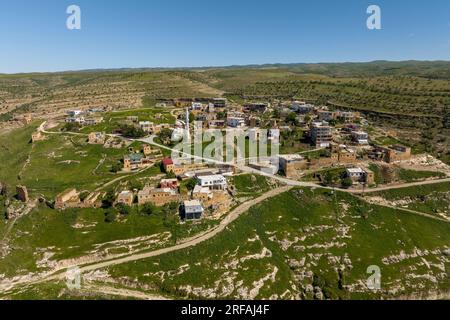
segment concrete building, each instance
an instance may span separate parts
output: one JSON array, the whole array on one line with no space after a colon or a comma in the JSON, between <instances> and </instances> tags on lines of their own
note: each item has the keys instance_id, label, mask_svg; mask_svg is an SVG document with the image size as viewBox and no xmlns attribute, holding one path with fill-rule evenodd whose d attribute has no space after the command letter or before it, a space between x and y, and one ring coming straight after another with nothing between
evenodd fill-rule
<instances>
[{"instance_id":1,"label":"concrete building","mask_svg":"<svg viewBox=\"0 0 450 320\"><path fill-rule=\"evenodd\" d=\"M243 107L252 112L256 112L263 113L269 108L270 108L270 103L249 103L244 105L245 106Z\"/></svg>"},{"instance_id":2,"label":"concrete building","mask_svg":"<svg viewBox=\"0 0 450 320\"><path fill-rule=\"evenodd\" d=\"M314 110L314 105L308 104L304 103L306 102L300 102L296 101L291 105L291 109L295 112L302 114L308 114L313 112Z\"/></svg>"},{"instance_id":3,"label":"concrete building","mask_svg":"<svg viewBox=\"0 0 450 320\"><path fill-rule=\"evenodd\" d=\"M346 171L346 176L350 178L351 178L354 183L364 183L370 185L374 183L374 174L371 170L359 168L360 167L355 167L357 168L347 168Z\"/></svg>"},{"instance_id":4,"label":"concrete building","mask_svg":"<svg viewBox=\"0 0 450 320\"><path fill-rule=\"evenodd\" d=\"M84 124L85 120L84 117L69 117L65 119L65 122L68 123L77 123L81 125Z\"/></svg>"},{"instance_id":5,"label":"concrete building","mask_svg":"<svg viewBox=\"0 0 450 320\"><path fill-rule=\"evenodd\" d=\"M369 143L369 134L363 131L354 131L351 133L353 141L359 144L360 145L368 145Z\"/></svg>"},{"instance_id":6,"label":"concrete building","mask_svg":"<svg viewBox=\"0 0 450 320\"><path fill-rule=\"evenodd\" d=\"M204 202L211 200L213 197L213 192L207 187L201 187L200 185L196 185L194 188L194 190L192 192L192 197L194 200L198 200Z\"/></svg>"},{"instance_id":7,"label":"concrete building","mask_svg":"<svg viewBox=\"0 0 450 320\"><path fill-rule=\"evenodd\" d=\"M298 170L302 170L306 169L308 164L306 159L300 155L294 154L290 155L280 155L279 158L279 167L280 171L284 173L285 176L289 178L295 178L298 174Z\"/></svg>"},{"instance_id":8,"label":"concrete building","mask_svg":"<svg viewBox=\"0 0 450 320\"><path fill-rule=\"evenodd\" d=\"M329 147L333 140L332 129L331 127L322 123L313 123L310 134L311 135L311 139L314 145L319 148L328 147Z\"/></svg>"},{"instance_id":9,"label":"concrete building","mask_svg":"<svg viewBox=\"0 0 450 320\"><path fill-rule=\"evenodd\" d=\"M358 112L343 111L339 111L338 114L338 118L343 121L347 123L350 122L354 121L355 119L360 118L360 113Z\"/></svg>"},{"instance_id":10,"label":"concrete building","mask_svg":"<svg viewBox=\"0 0 450 320\"><path fill-rule=\"evenodd\" d=\"M130 154L125 156L123 162L124 163L123 170L126 171L132 171L145 168L151 166L154 162L150 159L141 154L133 153Z\"/></svg>"},{"instance_id":11,"label":"concrete building","mask_svg":"<svg viewBox=\"0 0 450 320\"><path fill-rule=\"evenodd\" d=\"M91 117L89 118L85 118L83 124L86 126L90 126L99 124L103 122L104 121L103 117Z\"/></svg>"},{"instance_id":12,"label":"concrete building","mask_svg":"<svg viewBox=\"0 0 450 320\"><path fill-rule=\"evenodd\" d=\"M227 104L227 99L225 98L214 98L213 101L214 108L225 108Z\"/></svg>"},{"instance_id":13,"label":"concrete building","mask_svg":"<svg viewBox=\"0 0 450 320\"><path fill-rule=\"evenodd\" d=\"M184 218L187 220L196 220L201 219L202 216L204 211L203 207L199 200L192 200L190 201L184 201L183 206Z\"/></svg>"},{"instance_id":14,"label":"concrete building","mask_svg":"<svg viewBox=\"0 0 450 320\"><path fill-rule=\"evenodd\" d=\"M191 107L190 109L194 111L199 111L203 110L203 104L198 102L192 102Z\"/></svg>"},{"instance_id":15,"label":"concrete building","mask_svg":"<svg viewBox=\"0 0 450 320\"><path fill-rule=\"evenodd\" d=\"M337 112L322 110L318 112L318 120L323 121L329 121L336 120L338 116L338 114Z\"/></svg>"},{"instance_id":16,"label":"concrete building","mask_svg":"<svg viewBox=\"0 0 450 320\"><path fill-rule=\"evenodd\" d=\"M225 128L227 123L226 122L225 120L212 120L208 121L208 127L211 128Z\"/></svg>"},{"instance_id":17,"label":"concrete building","mask_svg":"<svg viewBox=\"0 0 450 320\"><path fill-rule=\"evenodd\" d=\"M213 174L207 173L203 173L201 174L197 174L196 177L198 184L202 187L206 187L210 189L211 190L225 190L227 187L227 182L226 178L222 175Z\"/></svg>"}]
</instances>

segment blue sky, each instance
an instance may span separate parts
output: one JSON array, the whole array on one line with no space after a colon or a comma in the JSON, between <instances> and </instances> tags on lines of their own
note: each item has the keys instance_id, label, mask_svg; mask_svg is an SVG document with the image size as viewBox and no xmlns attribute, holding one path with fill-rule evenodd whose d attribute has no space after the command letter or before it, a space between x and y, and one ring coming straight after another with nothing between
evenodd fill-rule
<instances>
[{"instance_id":1,"label":"blue sky","mask_svg":"<svg viewBox=\"0 0 450 320\"><path fill-rule=\"evenodd\" d=\"M217 66L240 64L393 60L450 60L450 0L419 1L415 0L341 0L271 0L130 0L126 1L112 0L0 0L0 73L75 70L97 68ZM72 4L80 5L82 14L82 30L71 30L66 29L66 8ZM368 30L366 26L367 17L366 10L370 4L380 5L382 12L382 30Z\"/></svg>"}]
</instances>

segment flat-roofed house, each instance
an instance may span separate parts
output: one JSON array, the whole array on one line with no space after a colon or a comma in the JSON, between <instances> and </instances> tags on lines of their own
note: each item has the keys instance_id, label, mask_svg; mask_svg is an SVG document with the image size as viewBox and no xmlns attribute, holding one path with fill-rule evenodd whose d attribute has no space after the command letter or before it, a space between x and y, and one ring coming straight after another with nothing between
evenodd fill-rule
<instances>
[{"instance_id":1,"label":"flat-roofed house","mask_svg":"<svg viewBox=\"0 0 450 320\"><path fill-rule=\"evenodd\" d=\"M149 121L141 121L139 122L139 126L145 133L149 133L153 131L153 123Z\"/></svg>"},{"instance_id":2,"label":"flat-roofed house","mask_svg":"<svg viewBox=\"0 0 450 320\"><path fill-rule=\"evenodd\" d=\"M126 190L119 193L119 194L116 201L116 205L120 203L125 205L130 206L132 205L134 200L134 196L133 192L129 191L130 190Z\"/></svg>"},{"instance_id":3,"label":"flat-roofed house","mask_svg":"<svg viewBox=\"0 0 450 320\"><path fill-rule=\"evenodd\" d=\"M196 220L201 219L202 216L204 211L203 207L200 201L198 200L192 200L188 201L184 201L183 205L184 217L187 220Z\"/></svg>"},{"instance_id":4,"label":"flat-roofed house","mask_svg":"<svg viewBox=\"0 0 450 320\"><path fill-rule=\"evenodd\" d=\"M211 190L225 190L227 187L227 182L226 178L222 175L205 173L206 174L197 174L196 177L198 184L202 187L206 187L210 189Z\"/></svg>"},{"instance_id":5,"label":"flat-roofed house","mask_svg":"<svg viewBox=\"0 0 450 320\"><path fill-rule=\"evenodd\" d=\"M350 134L352 135L352 139L357 143L361 145L365 145L369 144L369 134L363 131L354 131Z\"/></svg>"},{"instance_id":6,"label":"flat-roofed house","mask_svg":"<svg viewBox=\"0 0 450 320\"><path fill-rule=\"evenodd\" d=\"M313 123L311 130L311 137L312 141L318 148L322 147L329 147L333 140L332 129L331 127L322 123Z\"/></svg>"},{"instance_id":7,"label":"flat-roofed house","mask_svg":"<svg viewBox=\"0 0 450 320\"><path fill-rule=\"evenodd\" d=\"M140 169L148 167L152 165L153 161L150 159L141 154L136 153L132 153L130 154L125 156L123 162L124 160L124 165L123 170L126 171L131 171Z\"/></svg>"},{"instance_id":8,"label":"flat-roofed house","mask_svg":"<svg viewBox=\"0 0 450 320\"><path fill-rule=\"evenodd\" d=\"M382 151L383 149L385 155L385 159L384 159L387 163L391 163L401 161L409 160L411 157L411 148L409 147L404 146L400 145L394 145L387 148L383 148Z\"/></svg>"},{"instance_id":9,"label":"flat-roofed house","mask_svg":"<svg viewBox=\"0 0 450 320\"><path fill-rule=\"evenodd\" d=\"M214 108L225 108L227 103L227 99L225 98L214 98L213 101Z\"/></svg>"},{"instance_id":10,"label":"flat-roofed house","mask_svg":"<svg viewBox=\"0 0 450 320\"><path fill-rule=\"evenodd\" d=\"M346 176L350 178L355 183L362 183L373 184L374 182L374 174L371 170L358 167L354 167L356 168L347 168L346 171Z\"/></svg>"},{"instance_id":11,"label":"flat-roofed house","mask_svg":"<svg viewBox=\"0 0 450 320\"><path fill-rule=\"evenodd\" d=\"M62 209L79 206L80 202L80 199L79 194L76 189L72 188L70 188L57 195L55 201L55 209L59 210Z\"/></svg>"},{"instance_id":12,"label":"flat-roofed house","mask_svg":"<svg viewBox=\"0 0 450 320\"><path fill-rule=\"evenodd\" d=\"M151 203L157 206L162 206L169 203L174 202L179 202L180 197L177 191L173 189L167 188L152 188L147 185L144 189L138 192L138 201L139 205L147 203Z\"/></svg>"},{"instance_id":13,"label":"flat-roofed house","mask_svg":"<svg viewBox=\"0 0 450 320\"><path fill-rule=\"evenodd\" d=\"M85 118L84 123L84 125L88 126L95 125L102 123L104 121L103 117L91 117L89 118Z\"/></svg>"},{"instance_id":14,"label":"flat-roofed house","mask_svg":"<svg viewBox=\"0 0 450 320\"><path fill-rule=\"evenodd\" d=\"M211 200L213 197L213 192L207 187L201 187L200 185L196 185L194 188L194 190L192 192L192 197L193 199L203 201L203 202Z\"/></svg>"},{"instance_id":15,"label":"flat-roofed house","mask_svg":"<svg viewBox=\"0 0 450 320\"><path fill-rule=\"evenodd\" d=\"M321 121L329 121L336 120L338 116L338 113L336 112L323 110L318 112L318 119Z\"/></svg>"},{"instance_id":16,"label":"flat-roofed house","mask_svg":"<svg viewBox=\"0 0 450 320\"><path fill-rule=\"evenodd\" d=\"M303 156L295 154L291 154L293 155L280 155L279 158L279 167L280 171L282 171L286 177L290 178L292 177L296 177L297 175L298 170L305 170L308 164L307 161Z\"/></svg>"}]
</instances>

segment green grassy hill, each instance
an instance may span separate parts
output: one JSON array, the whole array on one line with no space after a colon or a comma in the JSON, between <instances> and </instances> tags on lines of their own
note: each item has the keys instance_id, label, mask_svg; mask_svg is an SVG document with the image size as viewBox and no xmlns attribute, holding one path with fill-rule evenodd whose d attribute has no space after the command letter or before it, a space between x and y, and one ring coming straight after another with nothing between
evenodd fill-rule
<instances>
[{"instance_id":1,"label":"green grassy hill","mask_svg":"<svg viewBox=\"0 0 450 320\"><path fill-rule=\"evenodd\" d=\"M295 189L255 207L215 238L192 248L154 258L112 267L107 270L113 279L126 281L138 287L147 285L157 292L162 292L178 298L234 298L278 299L301 298L312 299L314 295L311 289L322 292L325 298L338 299L392 298L404 295L425 294L429 291L444 291L448 288L447 259L443 252L447 249L450 239L450 225L435 220L365 203L352 196L338 193L336 199L327 191ZM376 292L367 289L365 284L368 277L367 268L375 264L381 268L381 290Z\"/></svg>"}]
</instances>

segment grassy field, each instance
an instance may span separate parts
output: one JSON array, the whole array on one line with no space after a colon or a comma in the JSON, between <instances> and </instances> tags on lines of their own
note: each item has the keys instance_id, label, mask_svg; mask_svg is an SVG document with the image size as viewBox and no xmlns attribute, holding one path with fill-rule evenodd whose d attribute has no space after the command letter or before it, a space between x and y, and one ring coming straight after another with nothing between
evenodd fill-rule
<instances>
[{"instance_id":1,"label":"grassy field","mask_svg":"<svg viewBox=\"0 0 450 320\"><path fill-rule=\"evenodd\" d=\"M182 225L177 212L171 212L170 214L156 213L149 216L138 212L136 207L129 215L122 216L115 222L109 223L105 222L105 211L101 209L76 209L60 212L41 206L31 213L18 219L8 237L8 246L12 249L10 253L2 258L0 265L0 274L11 276L32 272L42 271L52 266L50 263L89 255L118 254L128 253L136 250L151 249L172 245L181 238L191 236L212 226L216 222L206 221L195 224L190 223ZM10 222L0 218L0 239L5 235L6 227ZM49 263L45 263L46 254L50 254Z\"/></svg>"},{"instance_id":2,"label":"grassy field","mask_svg":"<svg viewBox=\"0 0 450 320\"><path fill-rule=\"evenodd\" d=\"M91 145L87 143L87 136L82 135L78 136L66 134L47 134L45 140L37 142L33 144L29 143L30 138L37 125L33 125L22 129L18 129L0 137L0 147L3 151L0 155L0 160L4 164L0 173L0 180L13 187L19 183L27 186L32 196L43 195L48 198L52 198L57 194L68 188L74 188L91 191L114 179L121 177L126 179L136 178L131 174L119 173L115 174L111 172L111 166L119 162L128 151L124 149L107 149L100 145ZM155 167L145 171L142 175L151 177L160 173L160 169ZM131 145L134 149L139 149L141 144L136 142Z\"/></svg>"},{"instance_id":3,"label":"grassy field","mask_svg":"<svg viewBox=\"0 0 450 320\"><path fill-rule=\"evenodd\" d=\"M436 179L439 178L444 178L447 176L441 172L431 171L427 171L413 170L398 168L388 168L388 167L375 164L370 164L368 168L374 172L375 179L375 183L379 185L382 184L386 184L399 181L407 183L421 181L432 178Z\"/></svg>"},{"instance_id":4,"label":"grassy field","mask_svg":"<svg viewBox=\"0 0 450 320\"><path fill-rule=\"evenodd\" d=\"M389 190L372 194L374 196L378 196L389 201L395 202L399 206L418 211L433 214L440 213L447 216L450 216L450 209L449 205L450 201L450 183L446 182L430 185L418 186L407 188Z\"/></svg>"},{"instance_id":5,"label":"grassy field","mask_svg":"<svg viewBox=\"0 0 450 320\"><path fill-rule=\"evenodd\" d=\"M166 123L171 124L175 124L175 119L170 113L167 109L149 108L145 108L141 109L135 109L126 111L110 112L98 114L104 118L104 122L97 125L87 126L81 129L81 132L85 133L96 132L105 132L110 134L116 129L120 128L120 123L124 121L127 117L132 116L138 117L139 121L149 121L158 124Z\"/></svg>"},{"instance_id":6,"label":"grassy field","mask_svg":"<svg viewBox=\"0 0 450 320\"><path fill-rule=\"evenodd\" d=\"M247 174L237 175L231 178L231 182L236 188L238 197L246 197L248 196L255 197L269 190L273 187L268 181L265 177L257 175Z\"/></svg>"},{"instance_id":7,"label":"grassy field","mask_svg":"<svg viewBox=\"0 0 450 320\"><path fill-rule=\"evenodd\" d=\"M265 202L255 207L215 238L192 248L149 259L112 267L107 270L114 279L125 279L137 285L147 284L157 288L157 292L163 292L177 298L258 298L286 299L297 297L312 299L312 294L308 290L309 285L318 286L326 298L339 299L385 298L448 288L448 276L443 270L447 264L441 251L449 244L450 225L418 216L400 213L390 209L366 204L349 195L338 193L336 198L327 192L316 189L315 191L296 189ZM365 269L372 265L379 265L382 273L382 291L372 292L363 285L368 276ZM424 252L420 258L413 252Z\"/></svg>"}]
</instances>

